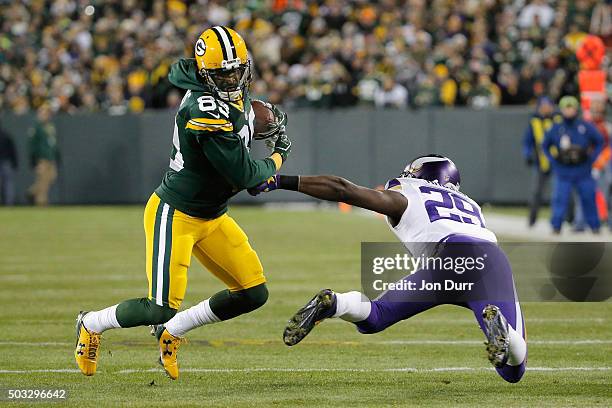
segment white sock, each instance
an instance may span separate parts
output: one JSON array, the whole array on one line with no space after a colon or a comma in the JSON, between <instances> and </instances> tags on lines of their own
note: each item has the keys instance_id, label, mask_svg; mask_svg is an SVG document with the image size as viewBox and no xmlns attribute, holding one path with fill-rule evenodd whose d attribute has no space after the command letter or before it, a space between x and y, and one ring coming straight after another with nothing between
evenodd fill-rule
<instances>
[{"instance_id":1,"label":"white sock","mask_svg":"<svg viewBox=\"0 0 612 408\"><path fill-rule=\"evenodd\" d=\"M521 335L510 326L509 327L509 338L510 342L509 347L509 356L507 364L511 366L517 366L523 363L525 359L527 350L527 346L525 341Z\"/></svg>"},{"instance_id":2,"label":"white sock","mask_svg":"<svg viewBox=\"0 0 612 408\"><path fill-rule=\"evenodd\" d=\"M172 335L178 337L182 337L189 331L197 327L221 321L212 311L209 304L209 299L208 299L190 308L178 313L164 325L167 331Z\"/></svg>"},{"instance_id":3,"label":"white sock","mask_svg":"<svg viewBox=\"0 0 612 408\"><path fill-rule=\"evenodd\" d=\"M93 332L97 333L101 333L108 329L119 328L121 327L118 322L116 316L116 310L118 305L114 305L99 311L95 311L87 313L83 319L83 323L86 329Z\"/></svg>"},{"instance_id":4,"label":"white sock","mask_svg":"<svg viewBox=\"0 0 612 408\"><path fill-rule=\"evenodd\" d=\"M365 320L369 316L371 309L371 304L369 299L361 293L356 291L352 291L347 293L336 293L336 313L332 316L337 317L350 322L357 322Z\"/></svg>"}]
</instances>

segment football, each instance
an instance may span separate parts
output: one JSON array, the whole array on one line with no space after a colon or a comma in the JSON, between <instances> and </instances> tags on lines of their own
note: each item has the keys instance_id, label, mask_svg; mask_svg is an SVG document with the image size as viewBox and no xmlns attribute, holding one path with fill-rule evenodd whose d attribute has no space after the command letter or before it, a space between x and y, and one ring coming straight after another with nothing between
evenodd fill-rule
<instances>
[{"instance_id":1,"label":"football","mask_svg":"<svg viewBox=\"0 0 612 408\"><path fill-rule=\"evenodd\" d=\"M270 104L259 100L252 100L251 104L255 115L254 127L255 139L261 140L270 137L278 127L277 120Z\"/></svg>"}]
</instances>

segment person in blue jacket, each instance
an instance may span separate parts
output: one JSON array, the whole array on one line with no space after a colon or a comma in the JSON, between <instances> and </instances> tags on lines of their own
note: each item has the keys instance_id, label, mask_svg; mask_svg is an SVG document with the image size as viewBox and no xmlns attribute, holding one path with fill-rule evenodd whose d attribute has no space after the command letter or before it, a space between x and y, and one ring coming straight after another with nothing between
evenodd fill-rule
<instances>
[{"instance_id":1,"label":"person in blue jacket","mask_svg":"<svg viewBox=\"0 0 612 408\"><path fill-rule=\"evenodd\" d=\"M586 221L594 233L599 232L600 224L595 199L596 183L591 174L592 164L602 151L604 142L602 136L592 124L579 118L579 102L574 96L564 96L559 103L562 116L562 121L553 125L546 133L542 147L551 164L554 180L554 184L551 204L552 208L551 224L555 233L559 233L565 216L573 188L578 193Z\"/></svg>"}]
</instances>

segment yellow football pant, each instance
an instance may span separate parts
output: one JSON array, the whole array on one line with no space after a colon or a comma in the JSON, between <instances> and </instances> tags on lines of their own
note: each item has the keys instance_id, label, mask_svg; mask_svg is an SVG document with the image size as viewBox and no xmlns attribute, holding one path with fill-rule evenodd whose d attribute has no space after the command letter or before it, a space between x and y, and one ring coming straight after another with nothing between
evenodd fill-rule
<instances>
[{"instance_id":1,"label":"yellow football pant","mask_svg":"<svg viewBox=\"0 0 612 408\"><path fill-rule=\"evenodd\" d=\"M232 291L247 289L265 282L262 265L256 253L249 244L247 236L234 220L226 214L210 220L189 216L163 202L154 192L147 203L144 214L144 224L146 239L146 269L149 286L148 297L161 306L165 305L178 310L185 296L187 281L187 271L193 253L200 262Z\"/></svg>"}]
</instances>

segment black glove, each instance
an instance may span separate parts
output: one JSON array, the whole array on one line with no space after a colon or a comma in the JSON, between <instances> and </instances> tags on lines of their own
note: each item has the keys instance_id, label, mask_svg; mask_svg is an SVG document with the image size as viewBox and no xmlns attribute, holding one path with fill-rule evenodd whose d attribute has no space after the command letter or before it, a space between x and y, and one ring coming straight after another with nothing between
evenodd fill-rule
<instances>
[{"instance_id":1,"label":"black glove","mask_svg":"<svg viewBox=\"0 0 612 408\"><path fill-rule=\"evenodd\" d=\"M273 148L273 153L278 153L282 157L283 163L286 162L287 158L291 151L291 141L286 133L285 127L284 125L280 127L278 135Z\"/></svg>"},{"instance_id":2,"label":"black glove","mask_svg":"<svg viewBox=\"0 0 612 408\"><path fill-rule=\"evenodd\" d=\"M274 142L280 130L281 126L286 126L288 122L288 118L286 113L282 111L275 105L271 104L267 102L262 102L273 112L275 119L275 123L268 128L270 129L263 133L256 134L254 137L255 140L265 140L267 141L271 138Z\"/></svg>"},{"instance_id":3,"label":"black glove","mask_svg":"<svg viewBox=\"0 0 612 408\"><path fill-rule=\"evenodd\" d=\"M273 112L277 122L279 124L279 128L281 126L286 126L288 122L288 117L286 113L282 111L275 105L271 104L271 108Z\"/></svg>"}]
</instances>

